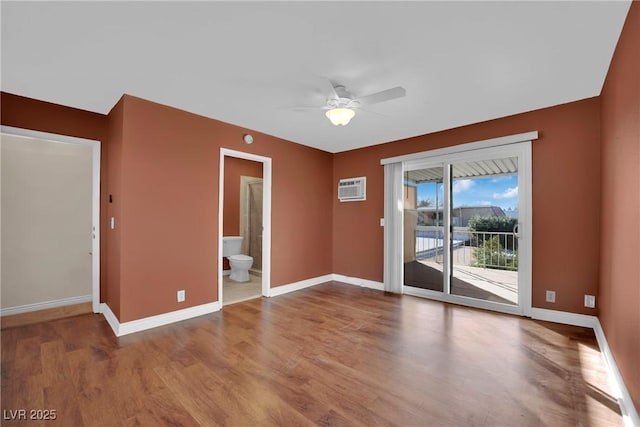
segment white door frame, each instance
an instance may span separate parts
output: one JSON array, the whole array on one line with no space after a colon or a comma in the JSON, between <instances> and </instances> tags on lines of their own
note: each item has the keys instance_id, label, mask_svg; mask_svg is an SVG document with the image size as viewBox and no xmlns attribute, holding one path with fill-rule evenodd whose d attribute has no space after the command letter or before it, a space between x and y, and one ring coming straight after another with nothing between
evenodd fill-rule
<instances>
[{"instance_id":1,"label":"white door frame","mask_svg":"<svg viewBox=\"0 0 640 427\"><path fill-rule=\"evenodd\" d=\"M417 296L485 309L527 316L531 316L532 286L531 280L532 270L532 174L531 141L538 139L538 132L526 133L497 138L401 156L381 160L381 165L402 162L404 171L408 168L413 169L473 160L517 156L521 160L519 164L519 205L520 223L526 226L521 226L519 232L519 276L518 303L517 307L474 299L442 292L405 287L402 268L398 273L401 277L390 278L390 280L398 280L403 286L401 292ZM402 241L393 245L394 254L389 257L389 263L401 261L403 244ZM446 278L449 274L449 261L445 258L445 268L443 274ZM445 186L444 204L447 205L451 196ZM449 239L449 222L445 221L445 241ZM384 269L391 271L392 267L385 258ZM444 167L445 179L448 179L448 168ZM397 200L389 200L384 203L401 203ZM402 186L402 179L394 185ZM385 227L391 225L385 218ZM447 278L445 286L447 291L449 283ZM385 187L385 192L390 191ZM389 242L385 242L386 248Z\"/></svg>"},{"instance_id":2,"label":"white door frame","mask_svg":"<svg viewBox=\"0 0 640 427\"><path fill-rule=\"evenodd\" d=\"M263 220L262 263L262 295L267 297L270 296L270 285L271 245L271 199L272 177L272 160L271 158L224 148L220 148L219 187L219 215L218 238L218 258L221 259L222 255L223 239L224 189L224 163L225 157L232 157L259 162L263 164ZM223 271L222 262L218 262L218 301L223 308Z\"/></svg>"},{"instance_id":3,"label":"white door frame","mask_svg":"<svg viewBox=\"0 0 640 427\"><path fill-rule=\"evenodd\" d=\"M88 145L92 147L92 230L93 234L92 245L92 309L94 313L101 313L100 296L100 179L101 141L74 137L7 126L0 126L0 132L3 134L27 138L39 139L50 142L59 143L66 143Z\"/></svg>"}]
</instances>

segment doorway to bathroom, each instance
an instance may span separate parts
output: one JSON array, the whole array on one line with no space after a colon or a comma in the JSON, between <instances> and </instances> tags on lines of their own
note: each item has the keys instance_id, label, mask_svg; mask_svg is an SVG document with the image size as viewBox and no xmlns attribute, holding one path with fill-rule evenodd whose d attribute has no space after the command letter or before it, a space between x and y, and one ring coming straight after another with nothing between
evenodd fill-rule
<instances>
[{"instance_id":1,"label":"doorway to bathroom","mask_svg":"<svg viewBox=\"0 0 640 427\"><path fill-rule=\"evenodd\" d=\"M218 293L221 306L263 296L267 296L270 288L270 234L271 200L271 158L222 148L220 163L219 225L219 246Z\"/></svg>"}]
</instances>

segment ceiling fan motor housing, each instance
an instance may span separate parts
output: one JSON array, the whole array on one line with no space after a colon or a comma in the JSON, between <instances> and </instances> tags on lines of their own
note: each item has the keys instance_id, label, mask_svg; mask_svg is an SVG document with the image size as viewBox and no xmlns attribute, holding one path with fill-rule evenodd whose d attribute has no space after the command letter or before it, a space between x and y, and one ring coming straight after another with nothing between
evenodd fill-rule
<instances>
[{"instance_id":1,"label":"ceiling fan motor housing","mask_svg":"<svg viewBox=\"0 0 640 427\"><path fill-rule=\"evenodd\" d=\"M335 92L338 96L338 98L332 99L327 99L327 106L330 108L356 108L359 106L359 102L352 99L352 95L348 92L344 86L340 85L334 87Z\"/></svg>"},{"instance_id":2,"label":"ceiling fan motor housing","mask_svg":"<svg viewBox=\"0 0 640 427\"><path fill-rule=\"evenodd\" d=\"M359 102L348 98L341 97L337 99L331 99L327 100L327 106L330 108L356 108L359 106Z\"/></svg>"}]
</instances>

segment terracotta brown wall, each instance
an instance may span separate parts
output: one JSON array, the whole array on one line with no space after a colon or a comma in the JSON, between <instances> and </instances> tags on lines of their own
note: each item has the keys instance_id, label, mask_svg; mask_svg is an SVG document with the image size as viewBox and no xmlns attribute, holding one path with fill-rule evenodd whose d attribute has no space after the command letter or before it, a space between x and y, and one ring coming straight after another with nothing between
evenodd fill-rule
<instances>
[{"instance_id":1,"label":"terracotta brown wall","mask_svg":"<svg viewBox=\"0 0 640 427\"><path fill-rule=\"evenodd\" d=\"M240 176L246 176L260 178L263 176L262 167L262 163L233 157L225 157L225 163L224 170L225 174L224 185L223 236L235 236L240 235Z\"/></svg>"},{"instance_id":2,"label":"terracotta brown wall","mask_svg":"<svg viewBox=\"0 0 640 427\"><path fill-rule=\"evenodd\" d=\"M173 108L125 95L122 100L124 112L121 158L120 218L116 218L120 233L120 321L125 322L188 307L217 301L218 235L218 191L219 151L222 147L273 158L272 180L272 287L332 273L331 204L332 154L253 132L255 141L252 145L243 144L242 137L248 130ZM187 298L185 303L176 303L176 292L185 288Z\"/></svg>"},{"instance_id":3,"label":"terracotta brown wall","mask_svg":"<svg viewBox=\"0 0 640 427\"><path fill-rule=\"evenodd\" d=\"M634 2L631 6L606 79L601 96L602 112L601 116L602 124L602 214L600 290L599 294L600 320L614 357L636 406L640 409L640 76L640 2Z\"/></svg>"},{"instance_id":4,"label":"terracotta brown wall","mask_svg":"<svg viewBox=\"0 0 640 427\"><path fill-rule=\"evenodd\" d=\"M107 116L87 111L24 97L8 93L0 92L0 109L2 125L62 135L97 140L101 141L101 196L101 217L104 218L106 214L106 195L104 183L107 175L106 168ZM106 239L102 238L101 243L101 302L106 299L106 289L103 285L106 281L107 270L102 268L106 262ZM101 236L105 234L107 225L103 222L101 226Z\"/></svg>"},{"instance_id":5,"label":"terracotta brown wall","mask_svg":"<svg viewBox=\"0 0 640 427\"><path fill-rule=\"evenodd\" d=\"M539 131L539 139L533 143L533 190L533 247L532 298L533 306L577 313L596 314L595 310L583 308L583 294L597 294L600 233L600 195L599 98L585 100L399 141L341 153L334 155L334 195L339 178L367 175L367 198L366 202L340 203L334 196L333 265L335 273L378 281L383 281L383 230L378 223L384 212L383 168L380 164L380 159L395 156L535 130ZM545 303L546 289L556 290L556 304Z\"/></svg>"},{"instance_id":6,"label":"terracotta brown wall","mask_svg":"<svg viewBox=\"0 0 640 427\"><path fill-rule=\"evenodd\" d=\"M102 219L108 229L104 237L107 244L107 263L103 268L107 270L106 295L106 301L109 307L116 316L120 317L120 301L121 295L120 291L121 239L121 229L120 225L122 200L122 165L122 147L124 135L124 103L122 98L112 109L108 115L108 127L109 141L107 145L108 166L107 171L107 181L102 186L106 188L107 196L107 216ZM115 228L111 229L109 224L111 216L117 220Z\"/></svg>"}]
</instances>

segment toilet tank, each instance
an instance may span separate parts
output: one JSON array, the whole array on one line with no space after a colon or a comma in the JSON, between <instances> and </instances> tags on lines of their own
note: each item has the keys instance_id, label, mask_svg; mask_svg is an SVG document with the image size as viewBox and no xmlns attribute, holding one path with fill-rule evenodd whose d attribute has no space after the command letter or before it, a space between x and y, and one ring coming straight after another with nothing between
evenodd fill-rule
<instances>
[{"instance_id":1,"label":"toilet tank","mask_svg":"<svg viewBox=\"0 0 640 427\"><path fill-rule=\"evenodd\" d=\"M242 236L223 236L223 255L224 257L241 254Z\"/></svg>"}]
</instances>

